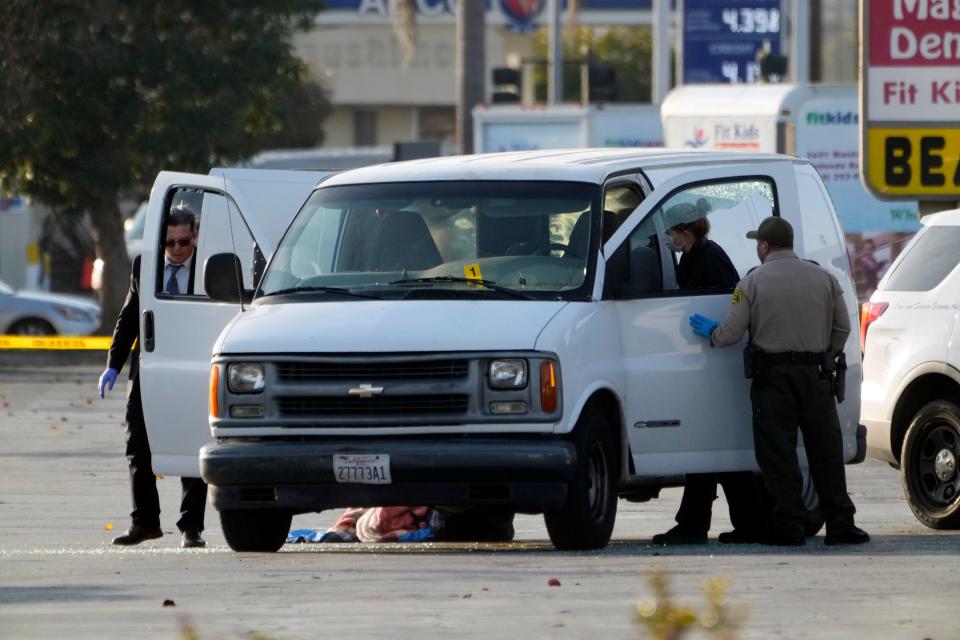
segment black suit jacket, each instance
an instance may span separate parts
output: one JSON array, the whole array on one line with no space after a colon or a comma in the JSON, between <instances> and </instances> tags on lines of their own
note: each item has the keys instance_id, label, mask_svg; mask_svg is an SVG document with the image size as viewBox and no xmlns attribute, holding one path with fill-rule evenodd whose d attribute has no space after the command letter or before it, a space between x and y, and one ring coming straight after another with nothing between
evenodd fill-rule
<instances>
[{"instance_id":1,"label":"black suit jacket","mask_svg":"<svg viewBox=\"0 0 960 640\"><path fill-rule=\"evenodd\" d=\"M139 369L139 315L140 311L139 296L141 256L136 256L133 261L128 291L125 301L118 316L108 354L107 366L120 372L128 357L131 358L129 378L131 382L136 380ZM196 263L196 250L190 259L190 266L187 295L193 294Z\"/></svg>"},{"instance_id":2,"label":"black suit jacket","mask_svg":"<svg viewBox=\"0 0 960 640\"><path fill-rule=\"evenodd\" d=\"M118 316L108 354L107 366L120 372L128 357L131 357L130 377L131 382L135 380L138 373L139 351L139 288L141 259L138 255L133 261L128 292L124 303ZM131 349L135 343L136 347L131 355Z\"/></svg>"}]
</instances>

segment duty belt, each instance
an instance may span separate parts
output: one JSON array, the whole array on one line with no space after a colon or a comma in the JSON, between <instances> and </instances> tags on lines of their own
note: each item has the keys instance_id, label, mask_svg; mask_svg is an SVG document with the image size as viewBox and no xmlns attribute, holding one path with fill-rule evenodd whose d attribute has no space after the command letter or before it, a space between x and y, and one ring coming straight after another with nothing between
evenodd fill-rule
<instances>
[{"instance_id":1,"label":"duty belt","mask_svg":"<svg viewBox=\"0 0 960 640\"><path fill-rule=\"evenodd\" d=\"M759 352L759 358L762 364L767 366L782 365L824 365L826 358L825 352L789 352L769 353Z\"/></svg>"}]
</instances>

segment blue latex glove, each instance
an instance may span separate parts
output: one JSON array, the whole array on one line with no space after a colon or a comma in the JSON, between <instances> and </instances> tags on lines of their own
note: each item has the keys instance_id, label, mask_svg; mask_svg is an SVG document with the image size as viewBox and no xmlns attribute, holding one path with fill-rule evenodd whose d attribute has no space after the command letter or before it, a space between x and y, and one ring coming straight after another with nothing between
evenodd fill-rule
<instances>
[{"instance_id":1,"label":"blue latex glove","mask_svg":"<svg viewBox=\"0 0 960 640\"><path fill-rule=\"evenodd\" d=\"M108 368L104 370L99 379L98 389L100 398L103 399L105 396L105 390L112 390L118 375L118 371L112 368Z\"/></svg>"},{"instance_id":2,"label":"blue latex glove","mask_svg":"<svg viewBox=\"0 0 960 640\"><path fill-rule=\"evenodd\" d=\"M709 339L712 331L719 326L718 322L699 314L695 314L689 317L689 323L695 333Z\"/></svg>"}]
</instances>

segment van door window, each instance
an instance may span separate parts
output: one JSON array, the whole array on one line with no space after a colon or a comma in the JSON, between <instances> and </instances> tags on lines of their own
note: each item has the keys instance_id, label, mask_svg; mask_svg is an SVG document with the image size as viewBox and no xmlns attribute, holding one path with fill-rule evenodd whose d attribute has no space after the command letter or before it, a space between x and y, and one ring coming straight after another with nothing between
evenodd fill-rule
<instances>
[{"instance_id":1,"label":"van door window","mask_svg":"<svg viewBox=\"0 0 960 640\"><path fill-rule=\"evenodd\" d=\"M209 256L219 253L233 253L239 257L242 268L243 288L252 290L256 285L256 276L262 272L264 259L242 217L236 203L219 193L194 189L177 189L171 193L163 222L156 289L158 296L177 296L206 297L203 282L203 268ZM183 263L182 267L171 266Z\"/></svg>"},{"instance_id":2,"label":"van door window","mask_svg":"<svg viewBox=\"0 0 960 640\"><path fill-rule=\"evenodd\" d=\"M616 184L607 187L604 196L603 218L601 222L602 230L602 242L606 242L626 219L637 207L643 199L643 195L637 185L632 183Z\"/></svg>"},{"instance_id":3,"label":"van door window","mask_svg":"<svg viewBox=\"0 0 960 640\"><path fill-rule=\"evenodd\" d=\"M761 220L774 214L775 200L772 182L764 179L750 178L696 185L673 193L655 211L661 213L670 241L674 266L679 267L683 253L677 243L685 244L685 250L692 254L709 242L713 251L720 249L727 256L740 277L759 264L755 241L746 238L746 233L757 228ZM682 268L678 272L678 288L732 290L733 286L714 287L698 283L685 284Z\"/></svg>"},{"instance_id":4,"label":"van door window","mask_svg":"<svg viewBox=\"0 0 960 640\"><path fill-rule=\"evenodd\" d=\"M694 293L710 293L732 290L736 281L759 263L756 253L756 242L746 239L746 232L756 228L760 220L773 214L775 201L772 183L768 180L751 178L694 185L675 191L649 213L610 259L608 266L609 281L605 286L607 293L616 298L647 297L661 295L674 295L679 291ZM691 253L704 247L708 241L717 244L708 251L727 255L733 268L725 278L692 281L687 277L690 258L681 262L683 256L678 237L686 241L684 249Z\"/></svg>"},{"instance_id":5,"label":"van door window","mask_svg":"<svg viewBox=\"0 0 960 640\"><path fill-rule=\"evenodd\" d=\"M624 299L657 295L664 290L665 279L664 275L665 267L667 271L666 282L672 284L675 280L672 262L662 258L669 254L664 244L665 229L660 211L656 210L650 213L615 252L608 262L605 296Z\"/></svg>"}]
</instances>

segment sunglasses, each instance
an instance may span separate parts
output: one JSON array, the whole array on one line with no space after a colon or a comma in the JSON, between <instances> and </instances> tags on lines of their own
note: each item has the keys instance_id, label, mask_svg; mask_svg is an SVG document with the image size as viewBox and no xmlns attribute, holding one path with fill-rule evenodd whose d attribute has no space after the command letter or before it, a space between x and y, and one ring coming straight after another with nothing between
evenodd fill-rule
<instances>
[{"instance_id":1,"label":"sunglasses","mask_svg":"<svg viewBox=\"0 0 960 640\"><path fill-rule=\"evenodd\" d=\"M165 241L165 248L173 248L174 246L178 246L184 248L192 244L192 239L188 238L183 239L170 239Z\"/></svg>"}]
</instances>

